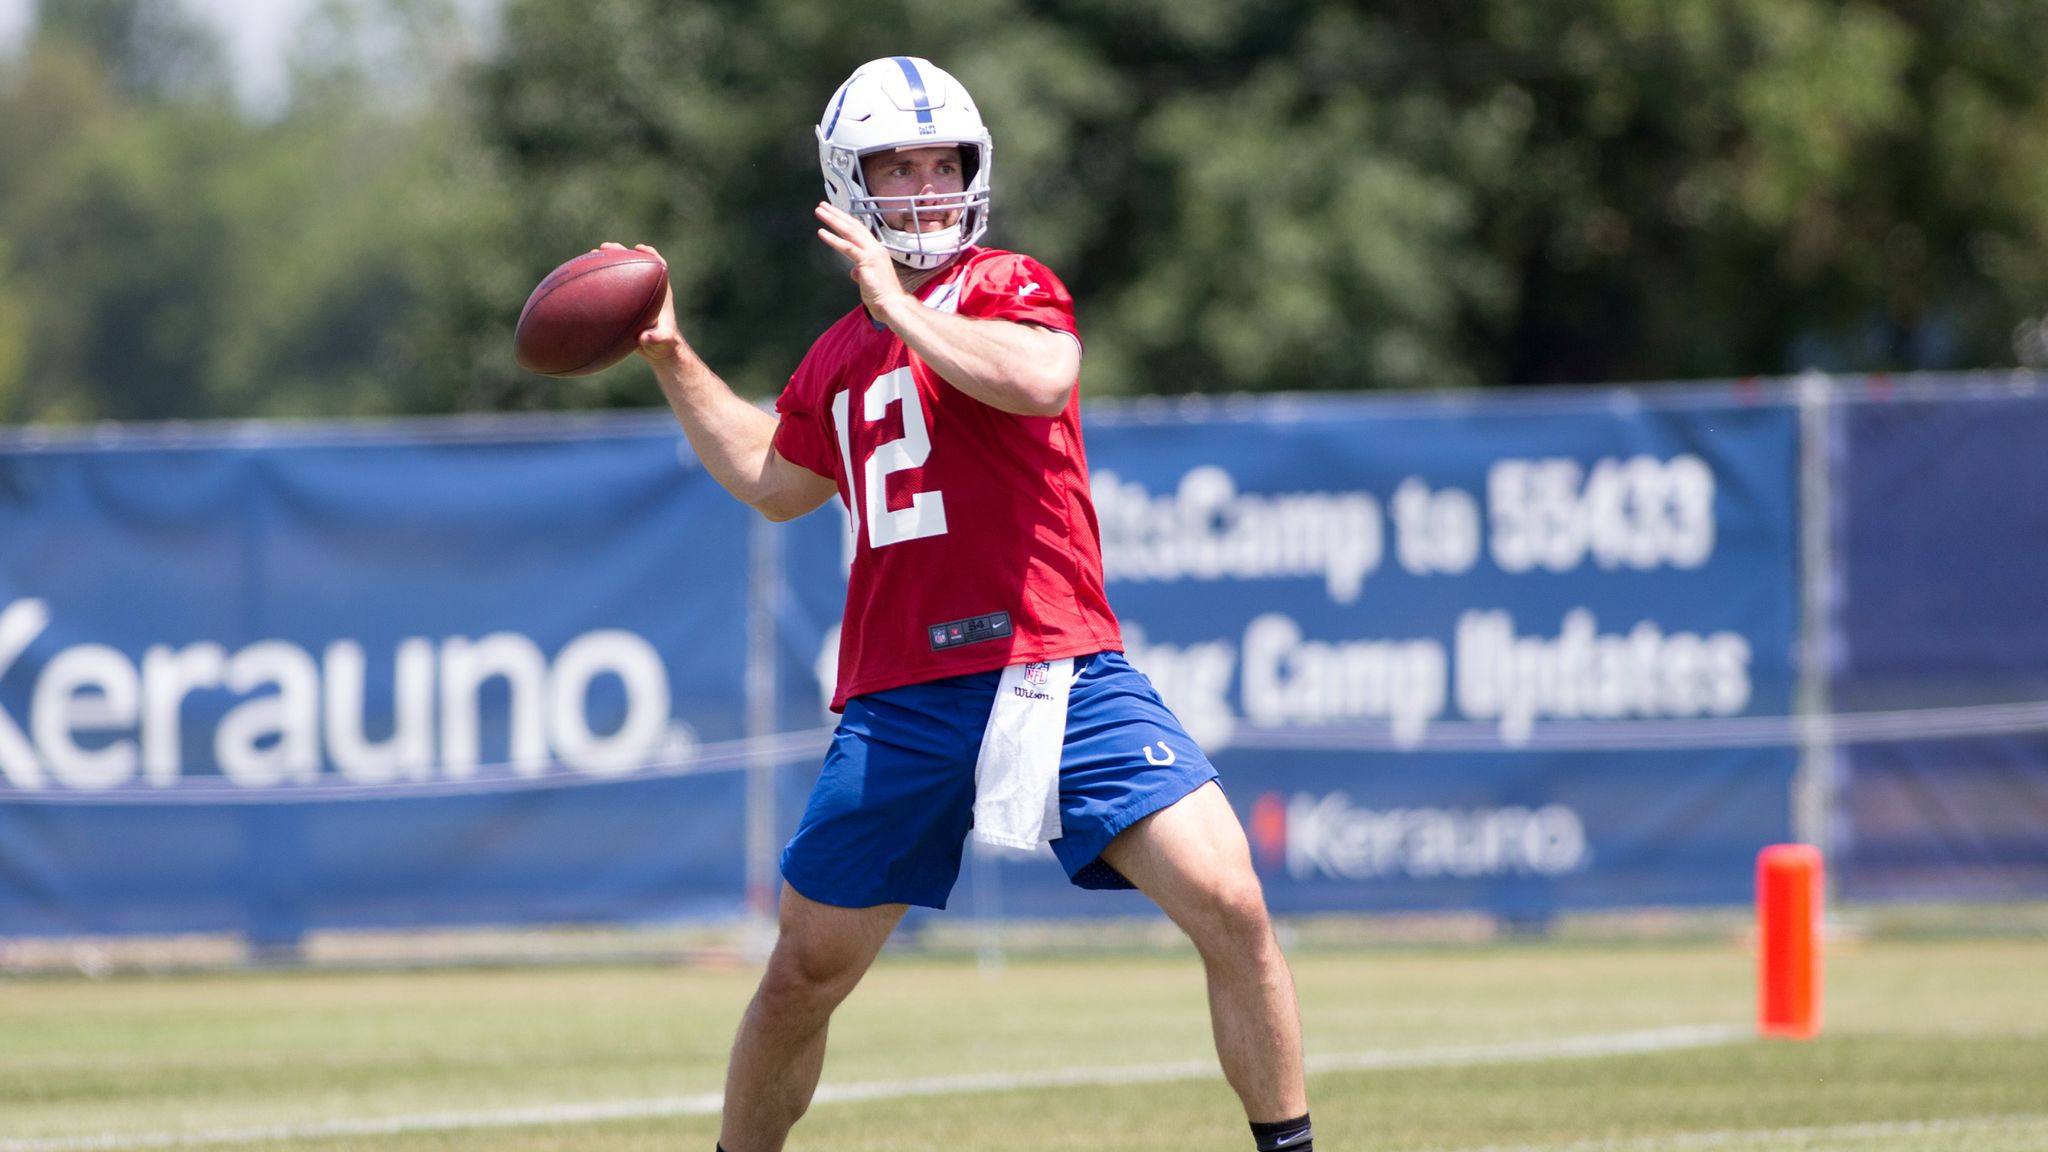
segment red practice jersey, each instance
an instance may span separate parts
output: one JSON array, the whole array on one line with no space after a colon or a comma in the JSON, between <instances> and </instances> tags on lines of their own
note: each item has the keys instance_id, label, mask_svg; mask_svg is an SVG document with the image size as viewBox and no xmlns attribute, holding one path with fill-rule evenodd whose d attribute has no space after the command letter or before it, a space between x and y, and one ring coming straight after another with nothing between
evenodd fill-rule
<instances>
[{"instance_id":1,"label":"red practice jersey","mask_svg":"<svg viewBox=\"0 0 2048 1152\"><path fill-rule=\"evenodd\" d=\"M788 460L836 482L856 536L842 632L834 710L853 696L944 677L1122 648L1118 626L1105 597L1098 522L1088 489L1077 393L1057 417L1032 417L1002 412L950 386L895 335L857 307L818 338L779 399L775 448ZM972 247L951 268L918 293L926 306L964 316L1028 323L1077 336L1071 296L1051 271L1025 255Z\"/></svg>"}]
</instances>

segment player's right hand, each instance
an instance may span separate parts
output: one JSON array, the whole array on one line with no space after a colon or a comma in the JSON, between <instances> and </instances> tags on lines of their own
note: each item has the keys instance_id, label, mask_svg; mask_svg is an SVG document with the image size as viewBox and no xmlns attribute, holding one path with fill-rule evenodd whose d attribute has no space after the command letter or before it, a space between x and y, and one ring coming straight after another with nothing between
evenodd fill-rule
<instances>
[{"instance_id":1,"label":"player's right hand","mask_svg":"<svg viewBox=\"0 0 2048 1152\"><path fill-rule=\"evenodd\" d=\"M893 302L916 302L904 288L891 254L868 228L853 216L827 202L819 202L813 212L823 226L816 231L820 240L851 262L849 276L859 288L863 305L879 320L886 322L886 312Z\"/></svg>"},{"instance_id":2,"label":"player's right hand","mask_svg":"<svg viewBox=\"0 0 2048 1152\"><path fill-rule=\"evenodd\" d=\"M687 346L681 335L675 320L672 285L665 285L663 303L654 324L640 333L638 353L653 363L675 359ZM637 244L634 249L661 259L660 253L651 245ZM608 241L600 245L601 249L624 249L623 245Z\"/></svg>"}]
</instances>

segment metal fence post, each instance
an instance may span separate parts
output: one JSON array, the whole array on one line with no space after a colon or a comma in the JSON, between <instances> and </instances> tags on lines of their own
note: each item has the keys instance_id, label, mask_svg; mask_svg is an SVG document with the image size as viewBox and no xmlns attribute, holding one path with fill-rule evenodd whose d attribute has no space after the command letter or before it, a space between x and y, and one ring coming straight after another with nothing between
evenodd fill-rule
<instances>
[{"instance_id":1,"label":"metal fence post","mask_svg":"<svg viewBox=\"0 0 2048 1152\"><path fill-rule=\"evenodd\" d=\"M745 797L745 868L746 900L751 922L748 951L764 957L772 945L777 886L776 815L776 760L771 741L779 729L776 605L781 579L781 527L758 517L750 525L746 669L744 689L746 704L745 735L750 742Z\"/></svg>"},{"instance_id":2,"label":"metal fence post","mask_svg":"<svg viewBox=\"0 0 2048 1152\"><path fill-rule=\"evenodd\" d=\"M1800 604L1796 703L1800 736L1800 760L1790 795L1793 834L1797 840L1818 847L1824 858L1832 856L1832 827L1836 785L1836 757L1830 677L1834 647L1833 627L1835 570L1832 453L1833 380L1825 374L1811 370L1797 379L1795 396L1799 408Z\"/></svg>"}]
</instances>

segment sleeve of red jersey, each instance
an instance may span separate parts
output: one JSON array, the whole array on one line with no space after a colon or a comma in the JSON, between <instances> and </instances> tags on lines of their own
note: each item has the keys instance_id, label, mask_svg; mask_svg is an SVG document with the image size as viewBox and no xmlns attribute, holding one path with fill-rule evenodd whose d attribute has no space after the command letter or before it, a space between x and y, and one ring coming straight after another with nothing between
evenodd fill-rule
<instances>
[{"instance_id":1,"label":"sleeve of red jersey","mask_svg":"<svg viewBox=\"0 0 2048 1152\"><path fill-rule=\"evenodd\" d=\"M831 478L835 476L835 447L821 419L811 375L811 362L808 357L800 364L774 405L779 418L772 445L785 459L821 476Z\"/></svg>"},{"instance_id":2,"label":"sleeve of red jersey","mask_svg":"<svg viewBox=\"0 0 2048 1152\"><path fill-rule=\"evenodd\" d=\"M1047 267L1030 257L1015 253L1004 253L975 264L956 311L962 315L1030 324L1061 331L1080 339L1074 313L1073 299L1063 283Z\"/></svg>"}]
</instances>

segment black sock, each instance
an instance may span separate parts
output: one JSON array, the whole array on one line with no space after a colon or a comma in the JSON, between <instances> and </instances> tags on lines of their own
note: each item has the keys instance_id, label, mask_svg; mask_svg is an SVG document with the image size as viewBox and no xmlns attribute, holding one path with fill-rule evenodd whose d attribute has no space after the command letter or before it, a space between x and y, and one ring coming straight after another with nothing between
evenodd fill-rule
<instances>
[{"instance_id":1,"label":"black sock","mask_svg":"<svg viewBox=\"0 0 2048 1152\"><path fill-rule=\"evenodd\" d=\"M1313 1152L1313 1141L1310 1116L1306 1112L1298 1118L1267 1123L1251 1122L1250 1127L1259 1152Z\"/></svg>"}]
</instances>

